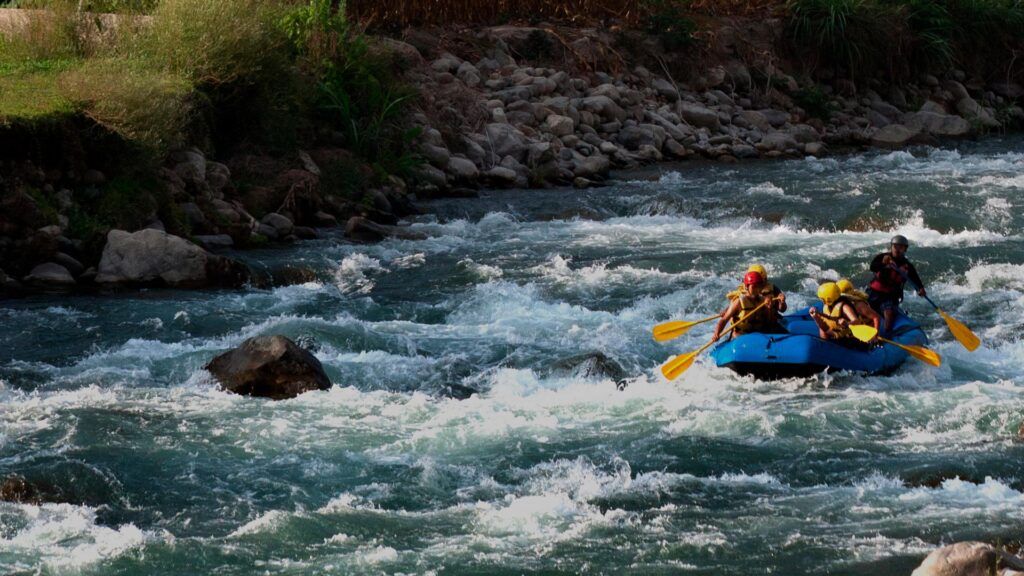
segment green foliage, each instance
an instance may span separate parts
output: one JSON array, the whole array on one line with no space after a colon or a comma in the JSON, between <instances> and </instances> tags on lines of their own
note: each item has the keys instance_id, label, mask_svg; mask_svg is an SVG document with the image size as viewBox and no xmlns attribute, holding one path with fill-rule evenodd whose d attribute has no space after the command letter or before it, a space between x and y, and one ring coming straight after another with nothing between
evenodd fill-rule
<instances>
[{"instance_id":1,"label":"green foliage","mask_svg":"<svg viewBox=\"0 0 1024 576\"><path fill-rule=\"evenodd\" d=\"M696 25L686 14L686 2L679 0L649 0L647 4L650 14L647 25L647 31L658 36L666 49L678 49L689 45L692 41Z\"/></svg>"},{"instance_id":2,"label":"green foliage","mask_svg":"<svg viewBox=\"0 0 1024 576\"><path fill-rule=\"evenodd\" d=\"M405 126L405 110L418 93L395 77L389 55L373 49L365 36L352 30L346 22L342 11L332 14L329 0L309 0L308 4L289 13L281 19L280 26L291 41L307 74L317 79L318 91L316 106L321 120L343 135L346 148L372 165L379 174L408 174L420 161L408 151L412 141L419 136L419 131Z\"/></svg>"},{"instance_id":3,"label":"green foliage","mask_svg":"<svg viewBox=\"0 0 1024 576\"><path fill-rule=\"evenodd\" d=\"M136 230L145 225L150 216L156 213L158 205L154 195L147 191L144 184L129 178L120 177L112 179L103 189L101 195L94 212L97 221L113 228L129 230Z\"/></svg>"},{"instance_id":4,"label":"green foliage","mask_svg":"<svg viewBox=\"0 0 1024 576\"><path fill-rule=\"evenodd\" d=\"M907 72L929 67L939 69L973 60L989 66L997 66L1010 62L1024 35L1024 4L1018 0L787 0L789 10L788 33L796 48L852 74L886 65L904 65Z\"/></svg>"},{"instance_id":5,"label":"green foliage","mask_svg":"<svg viewBox=\"0 0 1024 576\"><path fill-rule=\"evenodd\" d=\"M818 118L822 120L828 120L834 110L834 104L830 98L824 92L818 84L814 84L803 87L792 96L797 105L804 109L810 117Z\"/></svg>"}]
</instances>

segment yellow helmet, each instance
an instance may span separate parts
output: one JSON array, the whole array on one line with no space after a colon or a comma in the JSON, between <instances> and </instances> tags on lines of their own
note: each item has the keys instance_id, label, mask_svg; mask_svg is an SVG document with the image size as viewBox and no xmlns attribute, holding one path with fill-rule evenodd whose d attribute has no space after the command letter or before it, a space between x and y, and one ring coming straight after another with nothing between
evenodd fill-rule
<instances>
[{"instance_id":1,"label":"yellow helmet","mask_svg":"<svg viewBox=\"0 0 1024 576\"><path fill-rule=\"evenodd\" d=\"M841 297L841 291L835 282L828 282L820 286L817 292L818 297L827 305L830 305Z\"/></svg>"},{"instance_id":2,"label":"yellow helmet","mask_svg":"<svg viewBox=\"0 0 1024 576\"><path fill-rule=\"evenodd\" d=\"M841 293L846 294L850 292L854 289L854 285L848 278L843 278L836 282L836 285L839 289Z\"/></svg>"},{"instance_id":3,"label":"yellow helmet","mask_svg":"<svg viewBox=\"0 0 1024 576\"><path fill-rule=\"evenodd\" d=\"M760 264L754 263L756 264L751 264L747 270L747 272L756 272L762 276L762 278L767 279L768 275L766 270L764 266Z\"/></svg>"}]
</instances>

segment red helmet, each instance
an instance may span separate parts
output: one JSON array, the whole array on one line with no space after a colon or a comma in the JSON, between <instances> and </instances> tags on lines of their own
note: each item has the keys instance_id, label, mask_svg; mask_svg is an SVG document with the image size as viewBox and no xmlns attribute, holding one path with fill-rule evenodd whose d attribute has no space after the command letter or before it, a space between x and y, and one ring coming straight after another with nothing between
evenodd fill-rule
<instances>
[{"instance_id":1,"label":"red helmet","mask_svg":"<svg viewBox=\"0 0 1024 576\"><path fill-rule=\"evenodd\" d=\"M761 284L764 280L762 275L758 272L750 271L752 272L747 272L743 279L743 284L748 286L753 285Z\"/></svg>"}]
</instances>

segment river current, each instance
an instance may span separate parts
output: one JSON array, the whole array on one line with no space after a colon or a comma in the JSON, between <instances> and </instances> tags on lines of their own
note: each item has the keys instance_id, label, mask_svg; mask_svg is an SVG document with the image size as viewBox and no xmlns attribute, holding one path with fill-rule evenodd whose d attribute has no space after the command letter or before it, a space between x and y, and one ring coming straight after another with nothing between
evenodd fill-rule
<instances>
[{"instance_id":1,"label":"river current","mask_svg":"<svg viewBox=\"0 0 1024 576\"><path fill-rule=\"evenodd\" d=\"M1018 541L1024 516L1024 444L1016 440L1024 412L1024 195L1024 139L1004 138L946 148L734 165L684 165L628 176L602 189L485 192L480 199L437 201L412 226L428 238L355 246L336 237L239 255L260 270L299 265L316 271L318 280L280 288L198 292L162 290L68 297L42 296L0 302L0 478L13 473L59 489L72 503L0 504L0 574L206 574L907 574L937 545L967 539ZM651 326L670 319L697 319L718 312L750 262L762 262L794 307L810 304L819 280L848 275L861 284L869 261L895 233L903 234L932 298L981 337L984 345L972 354L960 347L928 304L909 294L904 306L923 326L945 363L938 370L912 360L889 377L837 373L768 383L738 376L704 358L676 381L665 381L657 367L672 355L697 348L709 337L710 324L666 344L652 341ZM222 393L202 367L213 357L250 336L284 333L316 353L334 384L333 389L275 402Z\"/></svg>"}]
</instances>

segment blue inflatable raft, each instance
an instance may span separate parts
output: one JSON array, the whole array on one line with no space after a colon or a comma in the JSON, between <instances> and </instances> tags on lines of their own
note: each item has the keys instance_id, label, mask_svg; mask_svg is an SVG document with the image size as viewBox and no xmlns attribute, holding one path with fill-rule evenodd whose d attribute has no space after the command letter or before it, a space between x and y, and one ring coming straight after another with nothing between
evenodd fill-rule
<instances>
[{"instance_id":1,"label":"blue inflatable raft","mask_svg":"<svg viewBox=\"0 0 1024 576\"><path fill-rule=\"evenodd\" d=\"M807 376L825 371L849 371L882 374L892 372L906 361L910 354L899 348L888 344L875 347L854 347L818 338L818 329L807 310L783 317L781 323L788 333L782 334L745 334L719 344L710 352L718 367L728 367L741 375L750 374L762 379L766 379ZM892 333L887 337L897 343L924 346L928 344L927 336L917 323L901 312L895 320Z\"/></svg>"}]
</instances>

